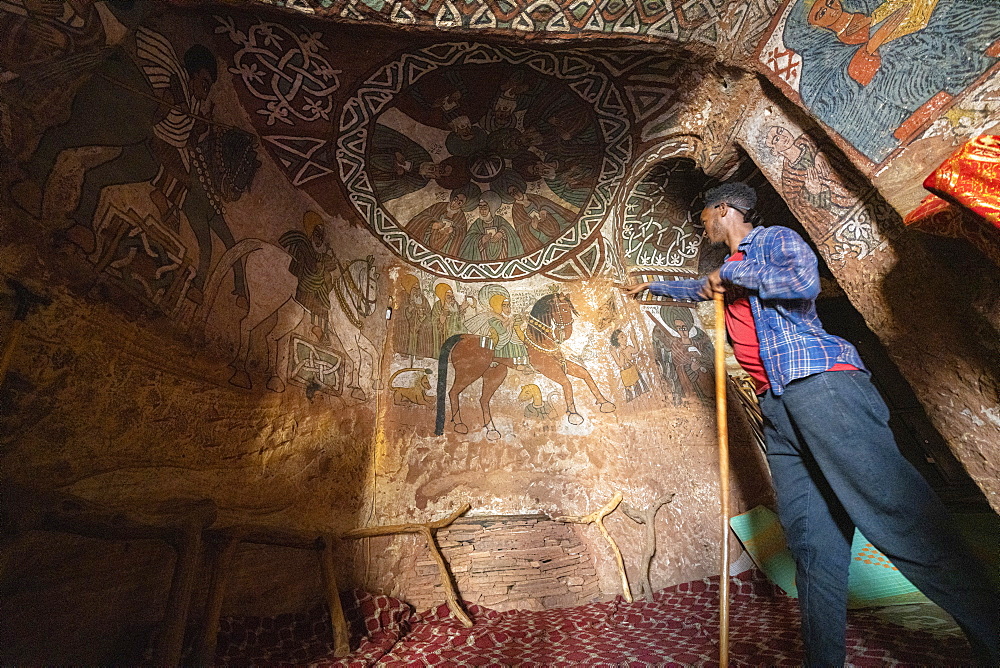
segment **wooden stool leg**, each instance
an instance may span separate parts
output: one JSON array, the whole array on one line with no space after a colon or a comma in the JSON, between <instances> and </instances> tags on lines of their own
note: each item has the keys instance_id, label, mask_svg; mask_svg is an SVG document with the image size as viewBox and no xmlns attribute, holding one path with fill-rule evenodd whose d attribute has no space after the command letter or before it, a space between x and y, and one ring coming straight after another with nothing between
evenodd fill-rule
<instances>
[{"instance_id":1,"label":"wooden stool leg","mask_svg":"<svg viewBox=\"0 0 1000 668\"><path fill-rule=\"evenodd\" d=\"M222 607L231 571L232 562L243 537L242 533L233 533L226 537L213 562L202 635L199 641L194 663L198 666L212 666L214 662L217 645L220 620Z\"/></svg>"},{"instance_id":2,"label":"wooden stool leg","mask_svg":"<svg viewBox=\"0 0 1000 668\"><path fill-rule=\"evenodd\" d=\"M334 656L339 657L347 656L350 652L349 633L341 604L335 571L335 564L333 548L334 538L328 535L323 538L323 548L319 555L323 579L330 611L332 629L334 638Z\"/></svg>"},{"instance_id":3,"label":"wooden stool leg","mask_svg":"<svg viewBox=\"0 0 1000 668\"><path fill-rule=\"evenodd\" d=\"M180 666L183 648L184 634L193 590L199 567L203 526L199 523L192 523L184 528L169 594L164 626L154 661L161 666Z\"/></svg>"}]
</instances>

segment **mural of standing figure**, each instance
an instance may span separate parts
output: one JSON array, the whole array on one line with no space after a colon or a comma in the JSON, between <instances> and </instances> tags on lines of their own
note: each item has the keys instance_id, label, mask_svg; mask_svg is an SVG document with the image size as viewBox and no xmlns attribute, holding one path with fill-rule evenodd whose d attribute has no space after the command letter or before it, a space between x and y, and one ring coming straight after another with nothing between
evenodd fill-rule
<instances>
[{"instance_id":1,"label":"mural of standing figure","mask_svg":"<svg viewBox=\"0 0 1000 668\"><path fill-rule=\"evenodd\" d=\"M11 194L17 204L36 217L41 217L45 188L59 155L67 149L95 146L121 148L117 156L86 170L77 207L69 214L74 223L64 234L88 254L95 250L94 219L103 190L108 186L148 182L154 187L151 197L165 224L177 231L182 213L196 236L199 249L198 267L187 296L196 303L202 303L202 291L211 267L213 233L228 250L236 242L224 217L225 202L234 201L247 191L260 164L256 152L257 138L241 130L219 126L211 120L211 106L207 101L217 77L216 57L203 45L192 45L180 59L167 39L159 33L141 26L135 31L135 61L120 49L113 51L74 96L69 121L46 131L32 157L22 166L28 178L13 185ZM247 307L247 294L243 264L232 265L235 296L242 307Z\"/></svg>"},{"instance_id":2,"label":"mural of standing figure","mask_svg":"<svg viewBox=\"0 0 1000 668\"><path fill-rule=\"evenodd\" d=\"M656 325L653 331L654 347L656 351L656 360L664 379L672 385L675 404L680 404L684 399L695 398L704 401L710 400L714 395L713 374L713 351L707 335L694 324L694 310L684 307L662 306L657 316L650 315Z\"/></svg>"},{"instance_id":3,"label":"mural of standing figure","mask_svg":"<svg viewBox=\"0 0 1000 668\"><path fill-rule=\"evenodd\" d=\"M624 332L620 329L616 329L611 333L610 341L612 348L612 355L619 368L620 378L625 390L626 401L630 402L639 396L649 391L649 386L638 366L638 361L639 354L637 348L633 345L630 332Z\"/></svg>"},{"instance_id":4,"label":"mural of standing figure","mask_svg":"<svg viewBox=\"0 0 1000 668\"><path fill-rule=\"evenodd\" d=\"M425 322L423 337L430 349L431 356L437 359L446 340L452 336L467 331L464 324L465 314L473 305L472 297L467 297L462 304L459 304L450 285L442 282L435 286L434 291L437 299L431 310L430 316Z\"/></svg>"},{"instance_id":5,"label":"mural of standing figure","mask_svg":"<svg viewBox=\"0 0 1000 668\"><path fill-rule=\"evenodd\" d=\"M855 201L849 190L839 182L826 157L806 134L795 136L787 129L779 125L769 127L761 139L764 149L782 160L781 191L793 211L808 224L814 225L818 229L825 229L847 211Z\"/></svg>"},{"instance_id":6,"label":"mural of standing figure","mask_svg":"<svg viewBox=\"0 0 1000 668\"><path fill-rule=\"evenodd\" d=\"M415 358L423 358L432 357L432 352L428 341L421 335L424 330L426 320L430 317L431 307L420 286L419 279L411 274L406 274L399 280L402 291L396 321L393 341L395 351L402 355L410 357L410 364L413 365Z\"/></svg>"},{"instance_id":7,"label":"mural of standing figure","mask_svg":"<svg viewBox=\"0 0 1000 668\"><path fill-rule=\"evenodd\" d=\"M796 0L791 3L780 37L785 47L801 58L800 74L794 89L772 67L770 75L782 88L874 164L883 163L895 149L911 141L914 123L922 124L922 106L935 99L934 105L958 97L1000 60L996 47L1000 22L1000 3L977 0Z\"/></svg>"},{"instance_id":8,"label":"mural of standing figure","mask_svg":"<svg viewBox=\"0 0 1000 668\"><path fill-rule=\"evenodd\" d=\"M502 437L493 422L490 404L493 395L507 377L508 370L515 367L514 358L497 358L491 337L471 334L462 334L450 337L442 348L438 369L436 436L444 433L446 410L446 397L450 404L454 431L463 434L468 433L468 427L463 421L460 409L460 393L474 382L482 377L482 390L480 401L487 440L495 440ZM608 401L584 366L567 358L561 347L572 335L572 327L576 311L569 296L555 293L544 296L536 301L532 308L523 333L530 366L561 386L566 404L567 421L575 426L585 421L575 406L574 393L570 377L583 379L602 413L616 411L615 405ZM454 367L455 375L451 390L447 386L449 360ZM507 292L500 286L486 286L495 288L494 296Z\"/></svg>"}]
</instances>

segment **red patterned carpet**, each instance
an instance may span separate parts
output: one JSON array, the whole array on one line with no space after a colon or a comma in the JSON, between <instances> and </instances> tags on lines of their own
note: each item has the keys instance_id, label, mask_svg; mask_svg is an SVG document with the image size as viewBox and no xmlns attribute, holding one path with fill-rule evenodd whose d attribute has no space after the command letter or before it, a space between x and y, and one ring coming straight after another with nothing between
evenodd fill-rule
<instances>
[{"instance_id":1,"label":"red patterned carpet","mask_svg":"<svg viewBox=\"0 0 1000 668\"><path fill-rule=\"evenodd\" d=\"M390 666L614 666L633 668L660 666L718 666L717 604L718 577L675 586L656 593L654 602L626 603L622 600L540 612L522 611L498 612L472 605L467 608L477 624L469 630L451 618L445 605L418 615L400 600L357 591L344 595L345 612L351 625L353 655L336 661L332 655L332 639L326 607L318 607L309 613L268 618L231 618L223 619L216 664L223 665ZM798 637L797 605L754 569L731 579L730 657L732 666L801 666L802 653ZM950 633L919 631L889 623L870 613L850 612L848 634L848 663L854 666L962 665L972 660L965 638Z\"/></svg>"}]
</instances>

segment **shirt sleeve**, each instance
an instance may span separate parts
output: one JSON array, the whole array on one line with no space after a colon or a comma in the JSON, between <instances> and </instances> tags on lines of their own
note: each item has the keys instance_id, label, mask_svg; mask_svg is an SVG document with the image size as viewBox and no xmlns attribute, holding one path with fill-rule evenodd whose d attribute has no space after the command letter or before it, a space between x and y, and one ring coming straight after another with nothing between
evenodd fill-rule
<instances>
[{"instance_id":1,"label":"shirt sleeve","mask_svg":"<svg viewBox=\"0 0 1000 668\"><path fill-rule=\"evenodd\" d=\"M813 252L797 233L787 228L775 227L768 230L767 236L761 235L760 239L764 246L764 262L747 259L723 263L720 273L721 278L737 285L757 291L761 299L815 299L820 290L817 260Z\"/></svg>"},{"instance_id":2,"label":"shirt sleeve","mask_svg":"<svg viewBox=\"0 0 1000 668\"><path fill-rule=\"evenodd\" d=\"M707 281L703 278L701 279L689 279L652 282L649 287L650 292L655 295L667 296L677 300L698 301L703 301L706 299L698 293Z\"/></svg>"}]
</instances>

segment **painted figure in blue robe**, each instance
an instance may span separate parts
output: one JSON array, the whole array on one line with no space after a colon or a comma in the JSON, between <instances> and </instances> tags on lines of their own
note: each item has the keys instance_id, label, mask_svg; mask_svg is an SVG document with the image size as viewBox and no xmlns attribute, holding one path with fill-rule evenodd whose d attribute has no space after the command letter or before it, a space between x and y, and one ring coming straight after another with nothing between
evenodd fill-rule
<instances>
[{"instance_id":1,"label":"painted figure in blue robe","mask_svg":"<svg viewBox=\"0 0 1000 668\"><path fill-rule=\"evenodd\" d=\"M799 91L803 104L873 162L882 162L901 142L895 131L923 105L941 92L953 96L959 94L999 60L986 52L1000 39L1000 3L965 0L799 0L789 15L783 34L784 44L802 57Z\"/></svg>"}]
</instances>

